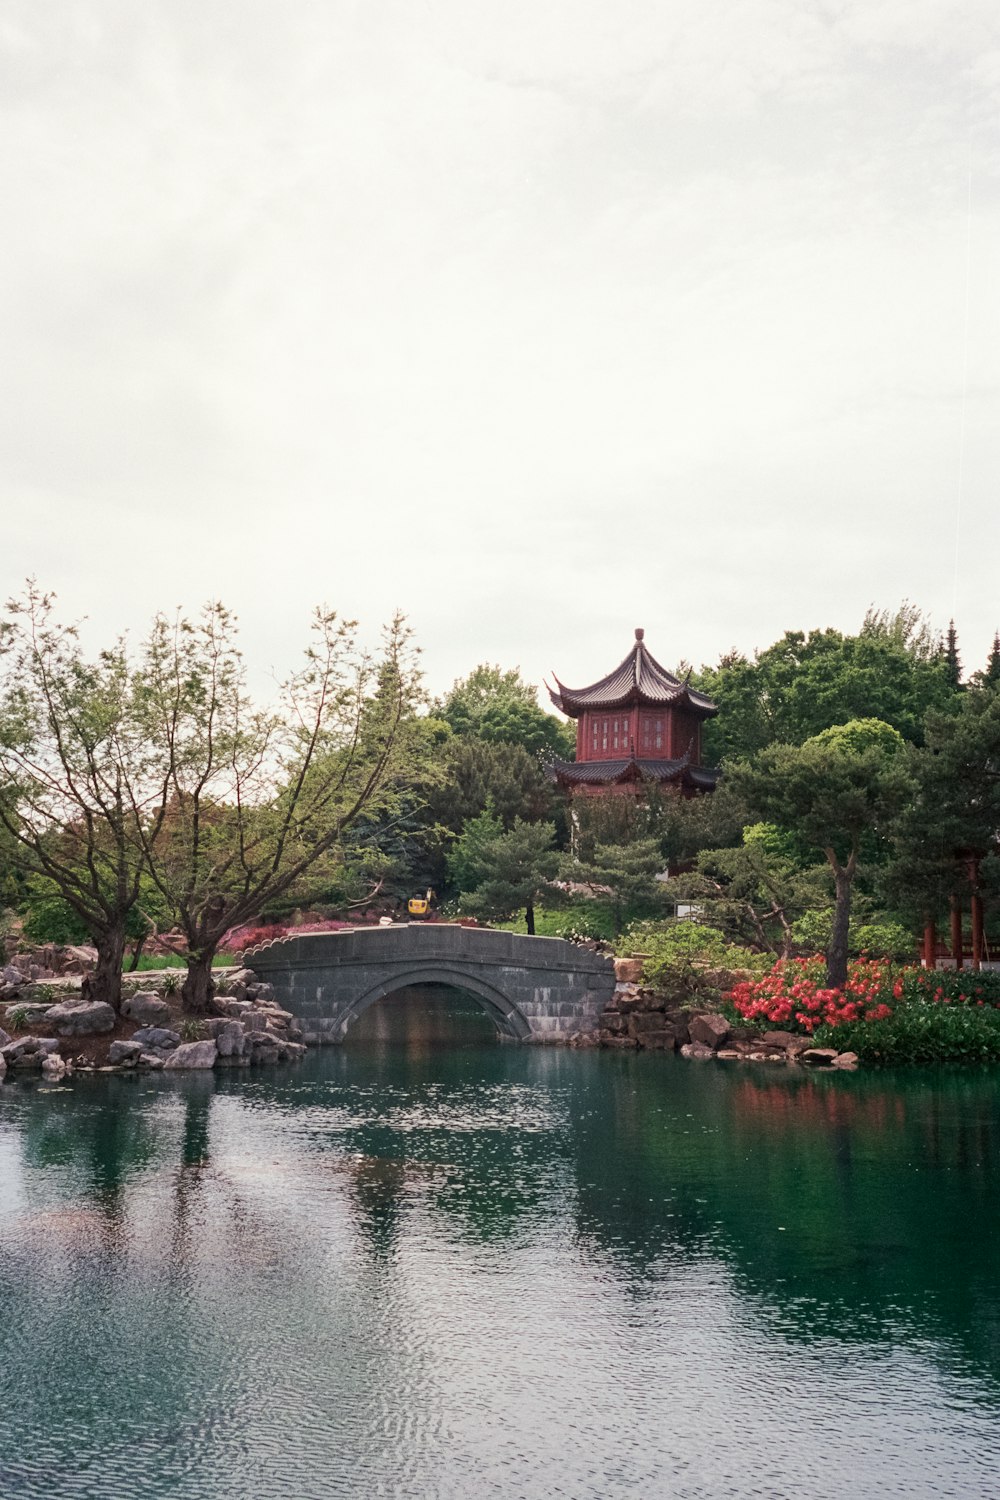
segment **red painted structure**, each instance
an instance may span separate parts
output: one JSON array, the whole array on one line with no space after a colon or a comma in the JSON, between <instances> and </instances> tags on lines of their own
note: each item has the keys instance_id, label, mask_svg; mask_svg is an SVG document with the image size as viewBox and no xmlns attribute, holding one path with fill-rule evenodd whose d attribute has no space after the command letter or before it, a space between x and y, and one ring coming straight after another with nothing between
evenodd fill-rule
<instances>
[{"instance_id":1,"label":"red painted structure","mask_svg":"<svg viewBox=\"0 0 1000 1500\"><path fill-rule=\"evenodd\" d=\"M637 628L633 648L614 671L586 688L572 689L555 679L556 687L548 689L554 706L577 722L576 761L553 761L549 770L558 784L578 795L603 795L610 792L640 794L651 784L667 786L688 797L714 790L720 772L701 765L701 731L704 720L716 714L717 706L659 665L645 646L643 630Z\"/></svg>"}]
</instances>

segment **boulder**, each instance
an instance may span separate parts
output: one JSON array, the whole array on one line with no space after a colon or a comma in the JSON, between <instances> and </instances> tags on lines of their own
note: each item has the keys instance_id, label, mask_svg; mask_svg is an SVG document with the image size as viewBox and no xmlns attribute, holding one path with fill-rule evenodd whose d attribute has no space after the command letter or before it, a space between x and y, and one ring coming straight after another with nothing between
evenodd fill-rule
<instances>
[{"instance_id":1,"label":"boulder","mask_svg":"<svg viewBox=\"0 0 1000 1500\"><path fill-rule=\"evenodd\" d=\"M766 1047L786 1049L797 1040L794 1034L786 1031L778 1030L771 1030L764 1033L761 1040Z\"/></svg>"},{"instance_id":2,"label":"boulder","mask_svg":"<svg viewBox=\"0 0 1000 1500\"><path fill-rule=\"evenodd\" d=\"M7 1006L6 1017L9 1024L12 1020L12 1016L16 1013L20 1025L33 1025L45 1019L51 1007L51 1002L41 1003L20 1003Z\"/></svg>"},{"instance_id":3,"label":"boulder","mask_svg":"<svg viewBox=\"0 0 1000 1500\"><path fill-rule=\"evenodd\" d=\"M218 1053L214 1038L190 1043L182 1043L172 1051L164 1064L167 1070L210 1069L214 1066Z\"/></svg>"},{"instance_id":4,"label":"boulder","mask_svg":"<svg viewBox=\"0 0 1000 1500\"><path fill-rule=\"evenodd\" d=\"M274 989L270 983L262 982L256 982L247 986L246 994L248 998L257 1002L274 1001Z\"/></svg>"},{"instance_id":5,"label":"boulder","mask_svg":"<svg viewBox=\"0 0 1000 1500\"><path fill-rule=\"evenodd\" d=\"M688 1024L692 1044L698 1043L714 1050L723 1044L729 1038L730 1026L723 1016L712 1013L693 1016Z\"/></svg>"},{"instance_id":6,"label":"boulder","mask_svg":"<svg viewBox=\"0 0 1000 1500\"><path fill-rule=\"evenodd\" d=\"M67 1064L57 1051L44 1056L41 1066L43 1074L52 1081L60 1081L67 1073Z\"/></svg>"},{"instance_id":7,"label":"boulder","mask_svg":"<svg viewBox=\"0 0 1000 1500\"><path fill-rule=\"evenodd\" d=\"M6 1074L7 1068L7 1063L5 1058L0 1052L0 1082L2 1082Z\"/></svg>"},{"instance_id":8,"label":"boulder","mask_svg":"<svg viewBox=\"0 0 1000 1500\"><path fill-rule=\"evenodd\" d=\"M680 1048L681 1056L687 1058L701 1060L707 1060L715 1057L715 1049L698 1041L694 1041L684 1045Z\"/></svg>"},{"instance_id":9,"label":"boulder","mask_svg":"<svg viewBox=\"0 0 1000 1500\"><path fill-rule=\"evenodd\" d=\"M800 1053L800 1060L805 1064L811 1066L833 1066L838 1056L836 1049L810 1047Z\"/></svg>"},{"instance_id":10,"label":"boulder","mask_svg":"<svg viewBox=\"0 0 1000 1500\"><path fill-rule=\"evenodd\" d=\"M163 1069L165 1065L163 1058L151 1053L142 1053L139 1058L137 1066L153 1070Z\"/></svg>"},{"instance_id":11,"label":"boulder","mask_svg":"<svg viewBox=\"0 0 1000 1500\"><path fill-rule=\"evenodd\" d=\"M852 1070L857 1068L859 1060L856 1053L848 1051L843 1053L838 1054L834 1061L833 1066L842 1069Z\"/></svg>"},{"instance_id":12,"label":"boulder","mask_svg":"<svg viewBox=\"0 0 1000 1500\"><path fill-rule=\"evenodd\" d=\"M615 980L621 983L631 983L638 984L642 982L644 962L642 958L630 957L626 958L615 958L614 963Z\"/></svg>"},{"instance_id":13,"label":"boulder","mask_svg":"<svg viewBox=\"0 0 1000 1500\"><path fill-rule=\"evenodd\" d=\"M672 1028L661 1027L644 1031L638 1037L641 1047L647 1050L668 1050L673 1051L675 1047L675 1036Z\"/></svg>"},{"instance_id":14,"label":"boulder","mask_svg":"<svg viewBox=\"0 0 1000 1500\"><path fill-rule=\"evenodd\" d=\"M33 1036L27 1036L8 1044L0 1050L0 1056L9 1070L22 1069L41 1068L44 1059L48 1054L41 1044L41 1039Z\"/></svg>"},{"instance_id":15,"label":"boulder","mask_svg":"<svg viewBox=\"0 0 1000 1500\"><path fill-rule=\"evenodd\" d=\"M139 1043L144 1051L160 1052L173 1050L181 1043L179 1034L169 1029L152 1027L138 1029L133 1035L131 1041Z\"/></svg>"},{"instance_id":16,"label":"boulder","mask_svg":"<svg viewBox=\"0 0 1000 1500\"><path fill-rule=\"evenodd\" d=\"M226 1058L243 1056L245 1044L245 1038L242 1026L238 1020L230 1019L221 1024L215 1035L216 1044L219 1056Z\"/></svg>"},{"instance_id":17,"label":"boulder","mask_svg":"<svg viewBox=\"0 0 1000 1500\"><path fill-rule=\"evenodd\" d=\"M166 1025L171 1018L171 1010L167 1002L153 991L139 991L122 1001L122 1013L143 1027L153 1027Z\"/></svg>"},{"instance_id":18,"label":"boulder","mask_svg":"<svg viewBox=\"0 0 1000 1500\"><path fill-rule=\"evenodd\" d=\"M1 1048L9 1044L13 1039L10 1035L1 1028L0 1029L0 1048Z\"/></svg>"},{"instance_id":19,"label":"boulder","mask_svg":"<svg viewBox=\"0 0 1000 1500\"><path fill-rule=\"evenodd\" d=\"M143 1044L133 1040L117 1040L111 1043L108 1054L108 1062L114 1065L135 1065L139 1060L143 1051Z\"/></svg>"},{"instance_id":20,"label":"boulder","mask_svg":"<svg viewBox=\"0 0 1000 1500\"><path fill-rule=\"evenodd\" d=\"M89 1002L77 1000L70 1002L63 1002L49 1008L44 1017L46 1024L54 1027L64 1037L105 1033L113 1030L116 1023L115 1012L110 1004L100 1001Z\"/></svg>"}]
</instances>

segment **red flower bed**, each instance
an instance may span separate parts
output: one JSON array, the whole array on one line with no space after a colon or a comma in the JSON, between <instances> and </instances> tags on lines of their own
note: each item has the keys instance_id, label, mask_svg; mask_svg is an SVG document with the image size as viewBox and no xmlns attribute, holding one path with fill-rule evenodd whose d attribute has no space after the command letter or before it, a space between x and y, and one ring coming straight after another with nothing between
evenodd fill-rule
<instances>
[{"instance_id":1,"label":"red flower bed","mask_svg":"<svg viewBox=\"0 0 1000 1500\"><path fill-rule=\"evenodd\" d=\"M973 974L967 971L933 971L915 967L893 968L889 960L862 957L849 964L847 985L833 989L825 985L825 962L819 955L811 958L779 960L763 978L740 982L726 996L741 1018L811 1033L823 1025L835 1026L890 1018L899 1003L950 1004L1000 1007L1000 975L992 973Z\"/></svg>"}]
</instances>

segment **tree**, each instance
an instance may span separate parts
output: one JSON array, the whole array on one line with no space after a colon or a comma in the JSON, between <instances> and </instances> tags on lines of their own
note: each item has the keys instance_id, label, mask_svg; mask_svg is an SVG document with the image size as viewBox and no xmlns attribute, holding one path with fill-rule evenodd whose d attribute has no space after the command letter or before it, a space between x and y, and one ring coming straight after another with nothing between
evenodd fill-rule
<instances>
[{"instance_id":1,"label":"tree","mask_svg":"<svg viewBox=\"0 0 1000 1500\"><path fill-rule=\"evenodd\" d=\"M995 691L972 688L959 699L955 713L928 715L926 745L911 756L914 793L896 823L894 834L895 857L886 877L887 886L897 904L925 922L934 921L955 902L971 893L980 899L992 896L1000 886L1000 696Z\"/></svg>"},{"instance_id":2,"label":"tree","mask_svg":"<svg viewBox=\"0 0 1000 1500\"><path fill-rule=\"evenodd\" d=\"M994 637L990 652L984 669L973 674L972 683L975 688L984 691L993 691L1000 687L1000 632L996 632Z\"/></svg>"},{"instance_id":3,"label":"tree","mask_svg":"<svg viewBox=\"0 0 1000 1500\"><path fill-rule=\"evenodd\" d=\"M705 725L705 759L711 764L727 758L751 758L771 743L799 744L828 727L871 716L887 722L912 743L922 743L924 718L929 709L945 710L957 691L948 660L918 612L906 605L894 615L869 611L858 635L848 636L832 629L789 633L750 660L738 652L724 656L716 668L705 668L692 679L696 687L718 703L720 713Z\"/></svg>"},{"instance_id":4,"label":"tree","mask_svg":"<svg viewBox=\"0 0 1000 1500\"><path fill-rule=\"evenodd\" d=\"M490 806L506 829L512 827L516 817L528 822L544 820L552 813L553 794L537 759L519 745L502 742L492 743L473 737L455 735L443 746L440 781L428 793L428 810L432 817L454 832L460 831L468 820Z\"/></svg>"},{"instance_id":5,"label":"tree","mask_svg":"<svg viewBox=\"0 0 1000 1500\"><path fill-rule=\"evenodd\" d=\"M556 828L550 823L526 823L518 817L510 830L504 831L495 816L488 810L475 819L470 820L449 856L449 869L461 890L460 907L471 914L494 918L507 918L520 909L524 910L527 934L535 933L534 908L539 892L555 877L559 858L552 846Z\"/></svg>"},{"instance_id":6,"label":"tree","mask_svg":"<svg viewBox=\"0 0 1000 1500\"><path fill-rule=\"evenodd\" d=\"M803 863L796 837L770 823L758 823L744 827L741 845L700 850L693 870L672 878L666 894L696 903L703 911L703 920L719 928L731 940L790 957L797 941L792 925L823 900L826 893L826 867Z\"/></svg>"},{"instance_id":7,"label":"tree","mask_svg":"<svg viewBox=\"0 0 1000 1500\"><path fill-rule=\"evenodd\" d=\"M532 756L572 756L576 747L573 728L540 708L534 687L523 681L517 668L503 671L499 666L485 663L478 666L465 678L456 681L443 703L441 713L458 736L472 736L489 743L518 744Z\"/></svg>"},{"instance_id":8,"label":"tree","mask_svg":"<svg viewBox=\"0 0 1000 1500\"><path fill-rule=\"evenodd\" d=\"M392 818L407 780L417 771L419 677L404 622L397 616L387 629L378 661L358 648L355 623L317 609L304 667L283 685L276 710L261 710L249 696L233 617L221 604L212 604L194 622L158 616L143 652L136 702L137 719L150 742L163 747L165 815L156 825L135 814L142 856L163 900L186 937L188 971L181 994L188 1010L203 1013L213 993L211 962L225 933L298 886L322 860L336 858L349 831L363 815Z\"/></svg>"},{"instance_id":9,"label":"tree","mask_svg":"<svg viewBox=\"0 0 1000 1500\"><path fill-rule=\"evenodd\" d=\"M834 877L835 905L831 940L827 952L827 978L831 987L846 984L852 890L862 851L888 847L886 840L891 821L914 791L900 734L890 726L877 720L860 720L830 728L799 745L774 745L760 754L754 764L733 766L731 776L760 815L781 828L789 830L823 854Z\"/></svg>"},{"instance_id":10,"label":"tree","mask_svg":"<svg viewBox=\"0 0 1000 1500\"><path fill-rule=\"evenodd\" d=\"M156 743L139 734L132 711L133 669L123 641L90 660L83 655L76 627L59 625L53 618L53 598L29 582L23 601L10 601L0 636L0 819L27 877L45 882L67 906L97 948L96 972L86 977L84 993L120 1009L122 964L127 927L139 897L143 858L135 836L137 818L153 831L161 825L167 792L160 779Z\"/></svg>"},{"instance_id":11,"label":"tree","mask_svg":"<svg viewBox=\"0 0 1000 1500\"><path fill-rule=\"evenodd\" d=\"M663 859L658 839L649 837L626 844L595 844L588 859L571 858L563 864L564 879L590 885L597 892L607 893L610 898L615 936L622 932L637 907L647 907L663 900L664 894L663 884L655 878L663 869Z\"/></svg>"}]
</instances>

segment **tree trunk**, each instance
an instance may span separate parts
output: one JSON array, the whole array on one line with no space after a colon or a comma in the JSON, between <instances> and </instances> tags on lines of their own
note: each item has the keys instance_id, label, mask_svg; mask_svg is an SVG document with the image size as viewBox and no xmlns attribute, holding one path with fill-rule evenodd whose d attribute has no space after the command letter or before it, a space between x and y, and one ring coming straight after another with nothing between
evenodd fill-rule
<instances>
[{"instance_id":1,"label":"tree trunk","mask_svg":"<svg viewBox=\"0 0 1000 1500\"><path fill-rule=\"evenodd\" d=\"M526 930L528 935L535 935L535 930L534 907L533 903L529 902L526 907Z\"/></svg>"},{"instance_id":2,"label":"tree trunk","mask_svg":"<svg viewBox=\"0 0 1000 1500\"><path fill-rule=\"evenodd\" d=\"M826 955L827 969L827 985L832 988L842 988L847 982L849 928L853 880L856 868L856 857L853 853L844 867L827 851L829 861L833 869L835 884L835 909L831 941Z\"/></svg>"},{"instance_id":3,"label":"tree trunk","mask_svg":"<svg viewBox=\"0 0 1000 1500\"><path fill-rule=\"evenodd\" d=\"M181 997L184 1010L192 1014L203 1015L207 1013L210 1002L216 992L212 976L212 962L213 954L195 956L189 952L187 959L187 973L181 989Z\"/></svg>"},{"instance_id":4,"label":"tree trunk","mask_svg":"<svg viewBox=\"0 0 1000 1500\"><path fill-rule=\"evenodd\" d=\"M136 971L144 948L147 934L137 940L135 944L129 965L129 972L131 973Z\"/></svg>"},{"instance_id":5,"label":"tree trunk","mask_svg":"<svg viewBox=\"0 0 1000 1500\"><path fill-rule=\"evenodd\" d=\"M84 976L81 985L81 998L86 1001L102 1001L110 1004L116 1013L120 1013L122 994L122 973L125 949L125 935L122 927L111 930L94 938L98 961L93 972Z\"/></svg>"}]
</instances>

